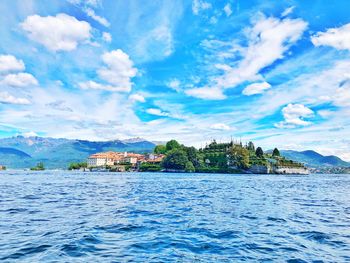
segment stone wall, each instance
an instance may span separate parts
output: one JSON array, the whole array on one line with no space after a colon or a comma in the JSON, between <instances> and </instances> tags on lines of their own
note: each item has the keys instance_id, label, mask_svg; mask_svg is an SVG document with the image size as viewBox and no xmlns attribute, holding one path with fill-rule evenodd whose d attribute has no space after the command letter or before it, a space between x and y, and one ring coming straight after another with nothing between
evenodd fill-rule
<instances>
[{"instance_id":1,"label":"stone wall","mask_svg":"<svg viewBox=\"0 0 350 263\"><path fill-rule=\"evenodd\" d=\"M271 172L270 168L266 166L260 165L253 165L249 168L249 172L255 174L267 174Z\"/></svg>"},{"instance_id":2,"label":"stone wall","mask_svg":"<svg viewBox=\"0 0 350 263\"><path fill-rule=\"evenodd\" d=\"M288 167L276 167L273 169L273 173L280 174L309 174L309 170L306 168L299 167L301 168L295 167L296 168Z\"/></svg>"},{"instance_id":3,"label":"stone wall","mask_svg":"<svg viewBox=\"0 0 350 263\"><path fill-rule=\"evenodd\" d=\"M299 167L285 167L277 166L279 167L274 167L259 165L253 165L248 169L249 173L258 174L309 174L309 170L307 168Z\"/></svg>"}]
</instances>

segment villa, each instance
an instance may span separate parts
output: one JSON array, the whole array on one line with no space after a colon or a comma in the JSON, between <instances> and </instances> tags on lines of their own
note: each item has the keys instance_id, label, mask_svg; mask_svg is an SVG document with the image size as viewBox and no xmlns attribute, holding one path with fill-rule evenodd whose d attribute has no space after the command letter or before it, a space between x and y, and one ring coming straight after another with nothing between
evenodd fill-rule
<instances>
[{"instance_id":1,"label":"villa","mask_svg":"<svg viewBox=\"0 0 350 263\"><path fill-rule=\"evenodd\" d=\"M106 152L97 153L90 155L87 160L87 167L96 167L113 166L127 164L132 165L130 166L135 167L139 164L145 162L156 163L160 163L166 155L158 154L151 154L145 155L141 154L124 152L125 153L118 152L114 152L110 151Z\"/></svg>"}]
</instances>

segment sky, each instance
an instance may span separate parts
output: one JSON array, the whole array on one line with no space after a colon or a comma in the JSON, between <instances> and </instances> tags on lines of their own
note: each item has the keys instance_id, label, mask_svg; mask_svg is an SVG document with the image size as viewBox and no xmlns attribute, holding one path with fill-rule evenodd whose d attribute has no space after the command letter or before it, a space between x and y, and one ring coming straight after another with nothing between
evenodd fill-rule
<instances>
[{"instance_id":1,"label":"sky","mask_svg":"<svg viewBox=\"0 0 350 263\"><path fill-rule=\"evenodd\" d=\"M178 140L186 145L203 146L211 140L228 141L232 138L245 142L251 140L264 149L275 148L301 150L312 149L327 155L334 154L350 162L350 18L347 0L281 1L263 0L181 0L146 1L102 0L1 0L0 8L0 138L20 135L93 140L109 140L139 137L154 141Z\"/></svg>"}]
</instances>

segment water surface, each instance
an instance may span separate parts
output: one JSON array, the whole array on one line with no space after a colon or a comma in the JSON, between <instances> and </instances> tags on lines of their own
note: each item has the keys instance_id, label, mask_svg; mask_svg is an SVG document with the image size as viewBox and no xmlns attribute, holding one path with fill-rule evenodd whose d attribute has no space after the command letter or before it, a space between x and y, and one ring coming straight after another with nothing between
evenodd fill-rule
<instances>
[{"instance_id":1,"label":"water surface","mask_svg":"<svg viewBox=\"0 0 350 263\"><path fill-rule=\"evenodd\" d=\"M176 174L88 173L49 172L0 172L0 261L5 262L191 262L259 262L264 261L287 262L350 262L350 175L311 175L307 176L265 175Z\"/></svg>"}]
</instances>

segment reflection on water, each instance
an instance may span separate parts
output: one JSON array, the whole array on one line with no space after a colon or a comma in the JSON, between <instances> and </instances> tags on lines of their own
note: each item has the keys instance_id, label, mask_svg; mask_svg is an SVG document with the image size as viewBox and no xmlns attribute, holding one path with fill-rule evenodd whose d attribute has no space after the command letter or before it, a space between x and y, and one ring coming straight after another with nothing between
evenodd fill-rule
<instances>
[{"instance_id":1,"label":"reflection on water","mask_svg":"<svg viewBox=\"0 0 350 263\"><path fill-rule=\"evenodd\" d=\"M28 172L0 172L0 261L43 262L57 261L68 262L204 262L271 261L308 262L312 261L341 262L350 261L350 175L321 175L299 176L267 175L155 174L108 173Z\"/></svg>"}]
</instances>

